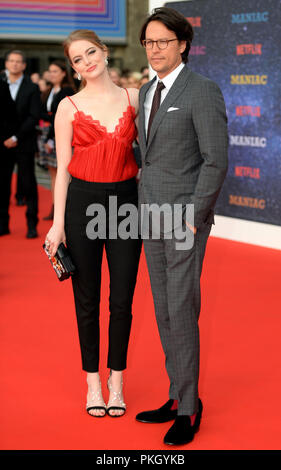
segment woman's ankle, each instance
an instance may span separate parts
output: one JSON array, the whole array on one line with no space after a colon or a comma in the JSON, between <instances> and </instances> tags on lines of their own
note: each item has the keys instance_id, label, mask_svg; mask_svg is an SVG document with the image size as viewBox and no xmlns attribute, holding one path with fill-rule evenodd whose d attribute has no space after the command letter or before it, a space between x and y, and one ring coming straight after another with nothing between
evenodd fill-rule
<instances>
[{"instance_id":1,"label":"woman's ankle","mask_svg":"<svg viewBox=\"0 0 281 470\"><path fill-rule=\"evenodd\" d=\"M88 387L92 389L100 386L100 381L99 372L94 372L96 373L87 373L86 382L87 380Z\"/></svg>"},{"instance_id":2,"label":"woman's ankle","mask_svg":"<svg viewBox=\"0 0 281 470\"><path fill-rule=\"evenodd\" d=\"M116 371L111 369L110 374L110 381L113 387L118 387L119 389L121 385L122 387L123 381L123 371Z\"/></svg>"}]
</instances>

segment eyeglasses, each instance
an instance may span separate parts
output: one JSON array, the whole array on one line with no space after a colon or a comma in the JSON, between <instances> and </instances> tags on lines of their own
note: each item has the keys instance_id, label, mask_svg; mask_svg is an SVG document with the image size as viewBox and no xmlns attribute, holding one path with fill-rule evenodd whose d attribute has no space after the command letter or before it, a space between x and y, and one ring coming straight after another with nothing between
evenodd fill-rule
<instances>
[{"instance_id":1,"label":"eyeglasses","mask_svg":"<svg viewBox=\"0 0 281 470\"><path fill-rule=\"evenodd\" d=\"M169 42L174 41L179 39L175 38L174 39L166 40L167 39L153 40L143 40L142 45L147 49L153 49L154 44L156 43L158 48L161 50L167 49Z\"/></svg>"}]
</instances>

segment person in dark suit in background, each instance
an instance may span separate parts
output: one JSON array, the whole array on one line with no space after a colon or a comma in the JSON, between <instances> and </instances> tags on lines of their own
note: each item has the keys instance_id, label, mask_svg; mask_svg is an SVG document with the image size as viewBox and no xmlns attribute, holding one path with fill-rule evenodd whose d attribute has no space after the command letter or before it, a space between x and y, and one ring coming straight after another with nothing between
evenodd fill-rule
<instances>
[{"instance_id":1,"label":"person in dark suit in background","mask_svg":"<svg viewBox=\"0 0 281 470\"><path fill-rule=\"evenodd\" d=\"M19 50L13 50L7 54L5 65L7 72L7 80L12 98L15 102L16 108L17 127L15 132L6 139L3 143L9 153L9 157L4 159L1 163L0 189L1 193L0 201L2 217L6 220L6 231L9 230L9 216L10 184L15 163L17 163L21 178L22 190L26 200L27 238L35 238L39 235L37 234L38 212L38 194L34 168L34 156L37 148L36 131L36 126L39 120L40 114L40 93L38 85L34 84L24 73L26 66L26 62L24 54Z\"/></svg>"},{"instance_id":2,"label":"person in dark suit in background","mask_svg":"<svg viewBox=\"0 0 281 470\"><path fill-rule=\"evenodd\" d=\"M198 321L200 310L200 279L206 244L214 218L214 207L226 174L228 163L227 154L228 144L227 121L224 100L219 87L212 81L190 70L186 65L194 30L184 16L172 9L163 7L158 9L147 19L142 28L140 39L146 50L148 61L158 75L140 89L139 140L142 157L142 172L139 187L139 203L164 207L164 215L173 216L173 226L167 233L160 223L160 237L144 239L144 246L150 278L158 327L166 361L166 367L170 382L169 399L160 409L138 413L136 420L148 423L160 423L175 420L164 438L164 443L170 445L181 445L190 442L199 428L202 411L202 403L198 396L199 362L199 334ZM181 245L182 232L186 237L187 245Z\"/></svg>"},{"instance_id":3,"label":"person in dark suit in background","mask_svg":"<svg viewBox=\"0 0 281 470\"><path fill-rule=\"evenodd\" d=\"M57 109L59 104L62 99L75 93L75 87L74 82L69 72L65 62L61 60L55 60L50 63L49 68L49 79L51 83L50 89L42 96L43 112L42 119L51 122L45 137L44 138L44 158L48 167L51 181L52 205L50 212L43 220L52 220L54 212L54 189L57 170L57 164L55 144L54 122Z\"/></svg>"},{"instance_id":4,"label":"person in dark suit in background","mask_svg":"<svg viewBox=\"0 0 281 470\"><path fill-rule=\"evenodd\" d=\"M23 206L26 204L25 201L25 197L23 193L22 186L21 178L21 174L17 167L17 173L16 190L15 197L17 206ZM6 68L5 70L2 70L0 74L0 80L2 80L8 83L9 72Z\"/></svg>"},{"instance_id":5,"label":"person in dark suit in background","mask_svg":"<svg viewBox=\"0 0 281 470\"><path fill-rule=\"evenodd\" d=\"M3 144L9 137L15 133L17 128L16 115L16 106L11 96L9 87L6 81L0 80L0 100L2 108L5 112L0 113L0 170L1 174L0 195L1 202L0 209L0 235L9 234L8 212L6 210L9 204L10 185L11 181L6 177L5 166L3 163L9 161L10 156L7 147Z\"/></svg>"}]
</instances>

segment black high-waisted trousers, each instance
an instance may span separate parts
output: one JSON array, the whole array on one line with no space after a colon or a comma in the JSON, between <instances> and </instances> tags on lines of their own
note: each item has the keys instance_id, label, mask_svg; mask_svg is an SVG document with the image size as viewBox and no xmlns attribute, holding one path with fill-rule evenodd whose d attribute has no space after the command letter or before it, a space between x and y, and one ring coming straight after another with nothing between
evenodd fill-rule
<instances>
[{"instance_id":1,"label":"black high-waisted trousers","mask_svg":"<svg viewBox=\"0 0 281 470\"><path fill-rule=\"evenodd\" d=\"M88 372L97 372L99 368L99 347L100 337L99 318L102 256L105 247L110 277L110 287L109 308L110 312L109 327L109 344L107 366L111 369L120 371L126 368L127 353L132 319L132 304L137 275L142 242L140 237L124 239L117 233L117 239L109 235L109 204L112 200L117 201L117 210L123 204L132 204L137 208L138 201L137 184L135 178L121 182L113 183L94 183L72 178L68 190L65 215L65 224L66 240L76 271L72 278L74 296L83 369ZM102 213L98 209L104 207L107 216L101 218L106 224L106 238L103 239L101 234L104 229L98 222ZM99 231L100 237L93 240L93 220L95 227L95 231ZM94 215L92 203L99 205ZM127 218L123 216L118 218L117 223Z\"/></svg>"}]
</instances>

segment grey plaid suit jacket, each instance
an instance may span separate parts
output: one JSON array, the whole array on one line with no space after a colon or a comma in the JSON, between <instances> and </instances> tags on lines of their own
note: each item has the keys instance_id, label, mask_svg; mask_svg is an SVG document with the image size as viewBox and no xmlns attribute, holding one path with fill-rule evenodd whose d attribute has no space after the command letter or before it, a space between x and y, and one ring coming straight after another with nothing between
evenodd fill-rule
<instances>
[{"instance_id":1,"label":"grey plaid suit jacket","mask_svg":"<svg viewBox=\"0 0 281 470\"><path fill-rule=\"evenodd\" d=\"M142 173L139 185L140 202L148 204L156 203L160 206L166 203L171 205L178 204L194 204L194 224L197 228L204 222L213 223L213 210L227 171L228 162L227 155L228 143L226 110L222 94L218 86L212 81L192 71L186 66L181 71L161 105L153 121L148 142L146 142L145 129L144 102L147 91L155 79L144 85L140 91L139 132L139 141L142 157ZM167 111L171 107L179 109Z\"/></svg>"}]
</instances>

